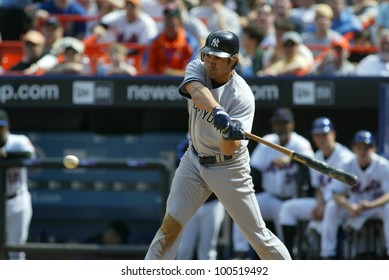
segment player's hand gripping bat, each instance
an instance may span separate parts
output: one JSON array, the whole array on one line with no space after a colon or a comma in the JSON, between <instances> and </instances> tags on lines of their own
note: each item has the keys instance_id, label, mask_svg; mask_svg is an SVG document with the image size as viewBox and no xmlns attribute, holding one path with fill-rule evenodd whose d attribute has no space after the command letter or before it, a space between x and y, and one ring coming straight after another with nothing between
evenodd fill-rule
<instances>
[{"instance_id":1,"label":"player's hand gripping bat","mask_svg":"<svg viewBox=\"0 0 389 280\"><path fill-rule=\"evenodd\" d=\"M308 166L330 177L338 180L353 187L357 183L358 177L343 170L330 166L324 162L317 160L317 159L300 154L294 151L281 146L270 142L260 137L255 135L248 132L244 132L247 138L263 144L272 148L290 157L294 160L306 166Z\"/></svg>"}]
</instances>

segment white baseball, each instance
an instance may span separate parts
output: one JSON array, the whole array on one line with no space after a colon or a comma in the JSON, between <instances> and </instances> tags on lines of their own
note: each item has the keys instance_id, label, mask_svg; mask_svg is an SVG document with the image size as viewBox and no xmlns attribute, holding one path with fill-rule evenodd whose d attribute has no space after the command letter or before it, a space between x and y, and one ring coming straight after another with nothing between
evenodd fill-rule
<instances>
[{"instance_id":1,"label":"white baseball","mask_svg":"<svg viewBox=\"0 0 389 280\"><path fill-rule=\"evenodd\" d=\"M77 168L79 164L79 160L76 156L72 155L66 155L63 160L63 165L68 169L73 169Z\"/></svg>"}]
</instances>

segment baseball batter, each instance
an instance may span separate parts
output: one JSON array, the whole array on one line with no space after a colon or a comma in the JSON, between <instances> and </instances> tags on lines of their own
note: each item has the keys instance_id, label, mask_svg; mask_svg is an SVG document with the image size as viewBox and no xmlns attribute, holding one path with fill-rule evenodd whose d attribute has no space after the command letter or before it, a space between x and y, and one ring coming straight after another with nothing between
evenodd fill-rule
<instances>
[{"instance_id":1,"label":"baseball batter","mask_svg":"<svg viewBox=\"0 0 389 280\"><path fill-rule=\"evenodd\" d=\"M384 227L384 233L386 248L386 253L389 257L389 161L383 157L375 153L376 146L374 137L369 131L361 130L356 133L353 139L352 146L352 150L357 156L343 164L340 168L358 176L359 180L355 186L351 187L334 179L330 186L333 192L333 200L328 201L324 212L321 243L321 257L327 259L336 258L336 251L338 227L341 223L344 227L350 227L356 231L360 230L367 219L374 217L382 219Z\"/></svg>"},{"instance_id":2,"label":"baseball batter","mask_svg":"<svg viewBox=\"0 0 389 280\"><path fill-rule=\"evenodd\" d=\"M333 179L325 174L319 172L314 169L309 168L312 188L315 188L315 197L308 197L294 198L286 201L282 204L279 215L279 219L283 230L284 242L289 251L293 253L294 240L297 230L298 221L312 221L312 227L320 233L320 226L323 215L324 207L327 201L331 199L332 195L331 189L327 187ZM319 117L313 120L311 131L312 138L315 145L318 149L315 154L315 158L326 163L331 166L339 166L344 162L351 159L354 155L348 148L336 141L336 133L334 125L330 119L326 117Z\"/></svg>"},{"instance_id":3,"label":"baseball batter","mask_svg":"<svg viewBox=\"0 0 389 280\"><path fill-rule=\"evenodd\" d=\"M6 169L6 241L18 244L24 244L28 237L29 226L32 216L32 209L31 196L28 189L28 179L27 168L23 167L12 167ZM5 160L13 155L17 154L31 157L35 155L35 150L29 139L24 135L19 135L11 134L9 130L9 121L7 113L0 109L0 148L1 160ZM10 252L8 257L11 259L25 259L25 252Z\"/></svg>"},{"instance_id":4,"label":"baseball batter","mask_svg":"<svg viewBox=\"0 0 389 280\"><path fill-rule=\"evenodd\" d=\"M261 259L291 259L290 255L283 243L270 231L266 227L261 215L255 196L249 165L250 159L247 147L248 142L242 130L251 131L254 116L255 104L254 96L248 84L233 70L238 62L239 40L237 36L231 32L222 30L215 30L208 35L205 45L201 50L201 59L193 60L188 64L184 80L180 86L179 93L188 98L189 126L190 143L176 171L167 201L166 212L161 226L154 237L147 253L145 259L175 259L181 235L182 230L193 215L212 193L216 195L226 210L239 226L247 239Z\"/></svg>"},{"instance_id":5,"label":"baseball batter","mask_svg":"<svg viewBox=\"0 0 389 280\"><path fill-rule=\"evenodd\" d=\"M251 157L251 166L262 173L262 186L264 191L256 194L257 200L261 208L262 217L267 221L273 221L277 235L282 241L282 233L279 222L279 212L281 206L286 200L297 196L298 187L297 182L299 167L298 163L294 161L289 157L276 150L264 145L258 144L254 150ZM314 154L310 142L305 138L294 131L294 116L292 111L288 108L276 108L270 120L273 133L264 136L263 138L268 141L280 145L297 152L312 157ZM244 237L240 229L234 225L233 230L233 235L234 249L235 253L240 252L247 252L249 249L248 242Z\"/></svg>"}]
</instances>

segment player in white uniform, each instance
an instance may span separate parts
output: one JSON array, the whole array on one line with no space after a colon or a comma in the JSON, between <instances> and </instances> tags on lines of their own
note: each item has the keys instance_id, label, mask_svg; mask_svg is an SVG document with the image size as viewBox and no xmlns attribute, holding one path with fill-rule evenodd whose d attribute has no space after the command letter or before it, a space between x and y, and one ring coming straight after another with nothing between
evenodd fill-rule
<instances>
[{"instance_id":1,"label":"player in white uniform","mask_svg":"<svg viewBox=\"0 0 389 280\"><path fill-rule=\"evenodd\" d=\"M257 201L260 206L262 215L264 220L273 221L277 235L282 241L282 233L279 222L279 210L284 201L291 198L296 197L298 189L297 183L297 179L299 168L299 164L287 156L265 145L258 144L252 153L251 160L251 166L261 172L262 178L262 186L264 191L256 194ZM271 118L271 122L273 133L262 137L269 142L275 143L302 154L312 157L314 153L310 143L306 138L294 132L294 117L292 111L288 108L276 108ZM245 252L249 251L249 244L238 227L234 224L233 229L233 240L234 252Z\"/></svg>"},{"instance_id":2,"label":"player in white uniform","mask_svg":"<svg viewBox=\"0 0 389 280\"><path fill-rule=\"evenodd\" d=\"M333 180L330 186L333 192L333 199L327 202L325 209L323 220L321 242L321 257L325 259L331 259L336 258L337 235L339 225L345 227L349 227L357 231L360 230L367 219L375 217L383 221L384 234L386 247L386 254L389 255L389 202L389 171L389 161L385 158L375 153L376 148L374 136L369 131L361 130L356 133L353 139L352 146L352 150L357 156L343 164L340 168L358 176L358 181L356 185L351 187L337 180Z\"/></svg>"},{"instance_id":3,"label":"player in white uniform","mask_svg":"<svg viewBox=\"0 0 389 280\"><path fill-rule=\"evenodd\" d=\"M182 230L193 215L212 193L216 195L232 218L238 224L256 252L263 259L291 259L290 255L283 243L270 231L266 227L261 215L255 196L249 164L250 160L249 153L247 148L248 142L242 130L251 131L254 116L255 104L254 96L248 84L233 70L238 62L239 40L237 36L231 32L222 30L215 30L208 35L205 46L201 50L201 59L193 60L188 64L184 80L180 86L179 93L188 98L189 126L190 143L188 149L183 156L175 174L167 201L166 212L161 226L154 237L147 253L145 259L175 259Z\"/></svg>"},{"instance_id":4,"label":"player in white uniform","mask_svg":"<svg viewBox=\"0 0 389 280\"><path fill-rule=\"evenodd\" d=\"M28 175L26 167L11 167L6 169L5 175L6 185L6 241L18 244L23 244L27 241L30 222L32 217L32 207L31 196L28 189ZM9 133L9 121L7 113L3 110L0 110L0 150L1 160L6 160L9 158L21 157L26 158L35 156L35 150L29 139L24 135L17 135ZM25 259L25 252L9 252L8 259Z\"/></svg>"},{"instance_id":5,"label":"player in white uniform","mask_svg":"<svg viewBox=\"0 0 389 280\"><path fill-rule=\"evenodd\" d=\"M312 227L320 233L320 226L323 215L324 207L326 203L332 196L332 192L327 186L334 179L319 172L314 169L310 168L310 179L311 185L315 190L315 197L307 197L295 198L285 201L281 207L279 217L280 223L282 227L284 239L284 243L291 253L293 254L297 229L298 221L311 221L308 226ZM336 133L335 128L331 120L326 117L319 117L313 120L311 132L313 141L318 150L315 152L315 158L328 164L328 165L337 167L354 156L352 152L346 147L336 141Z\"/></svg>"}]
</instances>

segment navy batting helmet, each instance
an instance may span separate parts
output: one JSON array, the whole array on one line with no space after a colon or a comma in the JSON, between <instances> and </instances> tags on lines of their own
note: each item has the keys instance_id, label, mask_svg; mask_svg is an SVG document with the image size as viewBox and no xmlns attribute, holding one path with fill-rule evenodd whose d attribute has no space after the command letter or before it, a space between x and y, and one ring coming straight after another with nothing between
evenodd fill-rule
<instances>
[{"instance_id":1,"label":"navy batting helmet","mask_svg":"<svg viewBox=\"0 0 389 280\"><path fill-rule=\"evenodd\" d=\"M375 139L371 132L370 132L366 130L361 130L355 133L352 143L355 144L361 143L369 145L375 145Z\"/></svg>"},{"instance_id":2,"label":"navy batting helmet","mask_svg":"<svg viewBox=\"0 0 389 280\"><path fill-rule=\"evenodd\" d=\"M229 31L221 30L215 30L209 34L206 40L205 45L200 51L203 58L203 54L208 54L223 58L228 58L238 54L239 50L239 40L237 36L233 33Z\"/></svg>"},{"instance_id":3,"label":"navy batting helmet","mask_svg":"<svg viewBox=\"0 0 389 280\"><path fill-rule=\"evenodd\" d=\"M312 126L311 133L314 134L328 133L335 130L332 122L329 118L325 117L320 117L313 120Z\"/></svg>"}]
</instances>

